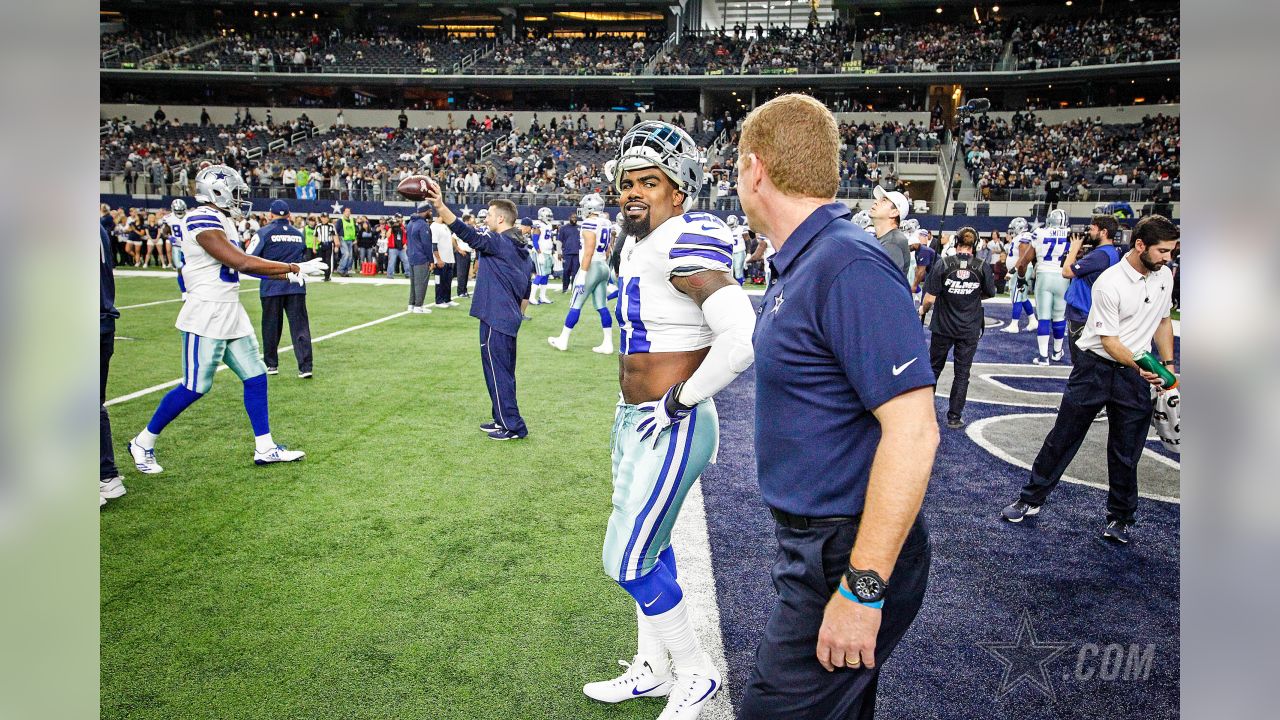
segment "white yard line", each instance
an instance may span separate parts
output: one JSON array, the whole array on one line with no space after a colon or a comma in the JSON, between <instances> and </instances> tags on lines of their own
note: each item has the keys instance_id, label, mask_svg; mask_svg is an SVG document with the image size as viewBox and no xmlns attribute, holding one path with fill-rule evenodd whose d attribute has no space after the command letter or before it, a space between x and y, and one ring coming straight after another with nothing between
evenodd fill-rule
<instances>
[{"instance_id":1,"label":"white yard line","mask_svg":"<svg viewBox=\"0 0 1280 720\"><path fill-rule=\"evenodd\" d=\"M117 306L116 310L126 310L146 307L164 304L183 302L182 297L168 299L125 306ZM258 288L249 288L238 291L241 293L256 292Z\"/></svg>"},{"instance_id":2,"label":"white yard line","mask_svg":"<svg viewBox=\"0 0 1280 720\"><path fill-rule=\"evenodd\" d=\"M312 343L316 343L369 327L409 314L406 310L358 325L342 329L319 337L313 338ZM173 380L108 400L104 405L109 406L118 404L169 388L182 382L183 378L178 378ZM292 352L293 345L280 348L279 353ZM215 372L220 372L226 369L227 365L220 365Z\"/></svg>"},{"instance_id":3,"label":"white yard line","mask_svg":"<svg viewBox=\"0 0 1280 720\"><path fill-rule=\"evenodd\" d=\"M675 552L681 587L689 604L690 617L702 646L721 672L722 682L721 690L704 708L700 716L705 720L730 720L733 716L728 679L728 670L724 650L701 482L699 478L687 495L672 530L672 547Z\"/></svg>"}]
</instances>

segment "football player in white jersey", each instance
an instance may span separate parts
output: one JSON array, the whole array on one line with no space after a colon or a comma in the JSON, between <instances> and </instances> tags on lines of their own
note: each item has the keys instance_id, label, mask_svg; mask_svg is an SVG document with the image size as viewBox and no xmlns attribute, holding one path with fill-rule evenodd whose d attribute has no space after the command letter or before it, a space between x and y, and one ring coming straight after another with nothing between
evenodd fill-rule
<instances>
[{"instance_id":1,"label":"football player in white jersey","mask_svg":"<svg viewBox=\"0 0 1280 720\"><path fill-rule=\"evenodd\" d=\"M181 232L183 220L187 212L187 205L183 199L174 199L170 207L171 212L164 217L162 222L168 233L166 239L169 244L170 254L173 266L177 272L177 283L184 300L186 296L186 290L182 274L182 269L184 262L183 257Z\"/></svg>"},{"instance_id":2,"label":"football player in white jersey","mask_svg":"<svg viewBox=\"0 0 1280 720\"><path fill-rule=\"evenodd\" d=\"M201 205L184 216L179 237L184 241L185 265L183 270L188 296L175 322L183 341L183 381L162 399L147 426L127 444L138 471L149 474L163 472L154 455L157 436L172 420L211 389L215 371L224 362L241 378L244 388L244 403L255 437L255 464L296 461L305 454L277 444L270 433L266 373L253 326L239 298L239 273L283 279L302 284L304 275L322 272L325 266L319 258L299 264L274 262L245 254L239 244L239 234L234 224L252 205L247 199L249 189L237 171L225 165L212 165L199 171L195 179L195 198Z\"/></svg>"},{"instance_id":3,"label":"football player in white jersey","mask_svg":"<svg viewBox=\"0 0 1280 720\"><path fill-rule=\"evenodd\" d=\"M1017 268L1018 273L1022 274L1028 266L1034 265L1036 279L1035 294L1039 317L1037 328L1038 355L1032 361L1038 365L1048 365L1063 358L1063 343L1066 332L1065 307L1065 295L1070 281L1062 276L1062 262L1069 250L1071 242L1068 216L1064 209L1054 209L1049 212L1045 227L1039 228L1033 232L1031 242L1022 242ZM1050 356L1050 341L1052 337L1052 356Z\"/></svg>"},{"instance_id":4,"label":"football player in white jersey","mask_svg":"<svg viewBox=\"0 0 1280 720\"><path fill-rule=\"evenodd\" d=\"M538 210L537 219L533 221L532 240L532 251L534 255L535 269L530 304L549 304L554 302L547 297L549 276L553 273L556 229L554 225L554 216L551 208L543 207Z\"/></svg>"},{"instance_id":5,"label":"football player in white jersey","mask_svg":"<svg viewBox=\"0 0 1280 720\"><path fill-rule=\"evenodd\" d=\"M757 246L751 256L747 258L747 262L751 262L762 261L765 284L766 289L773 284L772 270L769 260L776 252L771 240L762 234L756 233Z\"/></svg>"},{"instance_id":6,"label":"football player in white jersey","mask_svg":"<svg viewBox=\"0 0 1280 720\"><path fill-rule=\"evenodd\" d=\"M1034 308L1028 296L1028 287L1032 281L1033 268L1025 275L1017 270L1016 258L1020 257L1020 251L1034 240L1028 224L1024 218L1016 217L1009 223L1008 236L1011 249L1009 254L1014 263L1010 269L1014 271L1014 283L1010 293L1012 302L1011 321L1001 332L1015 334L1019 332L1020 319L1025 315L1028 319L1028 329L1037 324Z\"/></svg>"},{"instance_id":7,"label":"football player in white jersey","mask_svg":"<svg viewBox=\"0 0 1280 720\"><path fill-rule=\"evenodd\" d=\"M753 363L752 334L756 317L749 299L731 275L732 237L726 224L710 213L688 212L704 181L701 153L686 132L665 122L639 122L621 140L618 157L606 164L606 173L619 193L624 216L623 244L614 255L618 266L621 394L613 431L613 510L609 519L603 554L605 571L636 601L638 636L637 655L619 678L586 684L584 693L601 702L618 702L636 697L670 696L659 720L693 720L721 687L720 672L699 645L679 582L669 535L691 485L715 457L718 440L718 421L712 396Z\"/></svg>"},{"instance_id":8,"label":"football player in white jersey","mask_svg":"<svg viewBox=\"0 0 1280 720\"><path fill-rule=\"evenodd\" d=\"M852 222L857 225L857 226L874 234L874 231L869 229L873 226L873 221L867 211L860 211L852 216Z\"/></svg>"},{"instance_id":9,"label":"football player in white jersey","mask_svg":"<svg viewBox=\"0 0 1280 720\"><path fill-rule=\"evenodd\" d=\"M609 250L614 240L613 225L604 209L604 198L597 193L590 193L581 199L579 208L581 247L581 264L573 283L571 303L560 336L548 337L549 344L559 350L567 350L571 332L576 325L586 298L590 297L601 318L603 333L602 344L592 348L594 352L611 355L614 351L612 333L612 317L608 308L608 287L611 275L608 263Z\"/></svg>"},{"instance_id":10,"label":"football player in white jersey","mask_svg":"<svg viewBox=\"0 0 1280 720\"><path fill-rule=\"evenodd\" d=\"M740 223L736 215L730 214L725 220L733 236L732 261L732 275L741 286L745 282L746 236L749 229L744 223Z\"/></svg>"}]
</instances>

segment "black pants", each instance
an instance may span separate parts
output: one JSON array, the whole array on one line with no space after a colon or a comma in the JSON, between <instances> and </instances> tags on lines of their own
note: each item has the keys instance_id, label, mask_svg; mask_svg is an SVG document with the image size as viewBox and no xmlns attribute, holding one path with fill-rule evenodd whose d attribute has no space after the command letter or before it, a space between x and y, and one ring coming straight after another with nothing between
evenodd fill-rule
<instances>
[{"instance_id":1,"label":"black pants","mask_svg":"<svg viewBox=\"0 0 1280 720\"><path fill-rule=\"evenodd\" d=\"M567 294L572 283L580 267L580 259L578 254L575 253L570 255L566 255L563 259L562 284L562 292Z\"/></svg>"},{"instance_id":2,"label":"black pants","mask_svg":"<svg viewBox=\"0 0 1280 720\"><path fill-rule=\"evenodd\" d=\"M319 243L318 256L325 262L327 266L324 272L324 281L330 281L334 263L334 242L328 242L326 243Z\"/></svg>"},{"instance_id":3,"label":"black pants","mask_svg":"<svg viewBox=\"0 0 1280 720\"><path fill-rule=\"evenodd\" d=\"M970 338L955 338L935 332L931 334L930 351L930 361L935 378L939 377L946 363L948 355L954 347L953 372L953 379L950 391L949 407L947 415L948 420L960 420L966 403L972 363L980 337Z\"/></svg>"},{"instance_id":4,"label":"black pants","mask_svg":"<svg viewBox=\"0 0 1280 720\"><path fill-rule=\"evenodd\" d=\"M1135 370L1088 352L1081 351L1076 354L1075 361L1054 425L1033 463L1030 480L1022 489L1021 500L1036 506L1044 503L1077 453L1097 413L1104 407L1108 410L1108 437L1107 454L1109 491L1107 505L1107 520L1132 521L1138 500L1137 467L1143 451L1153 410L1149 384Z\"/></svg>"},{"instance_id":5,"label":"black pants","mask_svg":"<svg viewBox=\"0 0 1280 720\"><path fill-rule=\"evenodd\" d=\"M452 299L451 295L454 267L453 263L444 263L440 269L436 270L437 282L435 292L435 301L437 305L449 303Z\"/></svg>"},{"instance_id":6,"label":"black pants","mask_svg":"<svg viewBox=\"0 0 1280 720\"><path fill-rule=\"evenodd\" d=\"M779 525L774 529L779 548L772 572L774 586L778 595L757 651L755 664L743 696L738 720L836 720L873 718L879 671L915 619L924 598L931 559L929 536L923 518L917 517L894 567L885 600L881 624L876 640L876 668L824 670L816 658L817 638L827 604L846 569L858 527L857 519L799 530Z\"/></svg>"},{"instance_id":7,"label":"black pants","mask_svg":"<svg viewBox=\"0 0 1280 720\"><path fill-rule=\"evenodd\" d=\"M114 331L100 333L100 480L107 480L121 475L115 462L109 413L105 407L105 394L109 372L110 362L114 352Z\"/></svg>"},{"instance_id":8,"label":"black pants","mask_svg":"<svg viewBox=\"0 0 1280 720\"><path fill-rule=\"evenodd\" d=\"M460 296L468 296L468 286L471 263L471 259L470 255L464 254L458 254L456 258L454 267L457 279L457 294Z\"/></svg>"},{"instance_id":9,"label":"black pants","mask_svg":"<svg viewBox=\"0 0 1280 720\"><path fill-rule=\"evenodd\" d=\"M306 295L300 293L284 295L261 297L262 311L262 327L264 363L271 368L278 368L278 349L283 327L283 315L287 315L294 353L298 363L299 372L312 372L312 347L309 320L306 304Z\"/></svg>"},{"instance_id":10,"label":"black pants","mask_svg":"<svg viewBox=\"0 0 1280 720\"><path fill-rule=\"evenodd\" d=\"M507 335L495 330L485 322L480 321L480 348L486 387L491 399L491 414L494 422L506 429L522 437L528 434L527 426L520 414L516 397L515 369L517 349L516 337Z\"/></svg>"},{"instance_id":11,"label":"black pants","mask_svg":"<svg viewBox=\"0 0 1280 720\"><path fill-rule=\"evenodd\" d=\"M1085 325L1085 321L1079 321L1067 320L1068 332L1065 345L1066 344L1069 350L1068 355L1069 360L1073 365L1076 361L1076 356L1081 352L1076 345L1082 334Z\"/></svg>"}]
</instances>

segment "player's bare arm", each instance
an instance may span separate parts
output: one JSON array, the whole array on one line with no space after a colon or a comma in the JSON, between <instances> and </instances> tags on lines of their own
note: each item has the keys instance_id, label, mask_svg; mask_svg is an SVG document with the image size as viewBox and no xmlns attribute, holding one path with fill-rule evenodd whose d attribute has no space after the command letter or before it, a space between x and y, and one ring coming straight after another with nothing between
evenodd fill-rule
<instances>
[{"instance_id":1,"label":"player's bare arm","mask_svg":"<svg viewBox=\"0 0 1280 720\"><path fill-rule=\"evenodd\" d=\"M1034 251L1030 243L1023 243L1016 266L1016 274L1023 277L1027 268L1032 262L1034 258Z\"/></svg>"},{"instance_id":2,"label":"player's bare arm","mask_svg":"<svg viewBox=\"0 0 1280 720\"><path fill-rule=\"evenodd\" d=\"M241 249L238 243L232 243L222 230L208 229L196 234L196 240L206 252L225 266L238 272L260 277L267 277L275 279L287 279L288 274L301 272L298 265L267 260L247 254Z\"/></svg>"}]
</instances>

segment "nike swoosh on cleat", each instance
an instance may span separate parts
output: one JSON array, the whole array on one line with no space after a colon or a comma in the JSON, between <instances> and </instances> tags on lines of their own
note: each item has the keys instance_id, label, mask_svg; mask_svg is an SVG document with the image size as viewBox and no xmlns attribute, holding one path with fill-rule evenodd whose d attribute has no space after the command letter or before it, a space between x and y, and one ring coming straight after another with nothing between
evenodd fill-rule
<instances>
[{"instance_id":1,"label":"nike swoosh on cleat","mask_svg":"<svg viewBox=\"0 0 1280 720\"><path fill-rule=\"evenodd\" d=\"M657 689L661 687L665 683L659 683L659 684L647 689L643 690L636 688L632 688L632 695L638 696L652 691Z\"/></svg>"},{"instance_id":2,"label":"nike swoosh on cleat","mask_svg":"<svg viewBox=\"0 0 1280 720\"><path fill-rule=\"evenodd\" d=\"M903 371L917 360L919 359L917 357L900 366L893 366L892 370L892 374L895 376L900 375Z\"/></svg>"},{"instance_id":3,"label":"nike swoosh on cleat","mask_svg":"<svg viewBox=\"0 0 1280 720\"><path fill-rule=\"evenodd\" d=\"M715 680L709 680L711 685L707 692L697 701L694 704L700 703L713 693L717 689L717 684Z\"/></svg>"}]
</instances>

